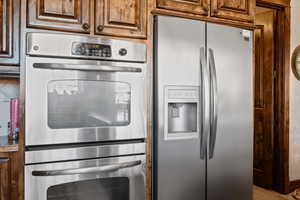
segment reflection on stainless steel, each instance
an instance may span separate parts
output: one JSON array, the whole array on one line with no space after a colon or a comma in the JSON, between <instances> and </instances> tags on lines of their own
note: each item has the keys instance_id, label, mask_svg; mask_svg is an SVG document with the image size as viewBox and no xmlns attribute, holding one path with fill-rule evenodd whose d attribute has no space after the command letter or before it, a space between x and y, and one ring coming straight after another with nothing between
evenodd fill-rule
<instances>
[{"instance_id":1,"label":"reflection on stainless steel","mask_svg":"<svg viewBox=\"0 0 300 200\"><path fill-rule=\"evenodd\" d=\"M210 87L210 83L209 70L207 64L205 53L205 49L203 46L200 50L200 59L201 67L200 69L202 77L201 78L201 85L200 87L202 99L201 98L202 103L201 112L202 116L201 129L202 134L200 150L200 159L205 160L206 155L206 150L208 137L210 130L210 93L209 95Z\"/></svg>"},{"instance_id":2,"label":"reflection on stainless steel","mask_svg":"<svg viewBox=\"0 0 300 200\"><path fill-rule=\"evenodd\" d=\"M197 132L197 103L169 103L168 106L168 111L169 109L168 116L168 133L171 134L181 133L192 132Z\"/></svg>"},{"instance_id":3,"label":"reflection on stainless steel","mask_svg":"<svg viewBox=\"0 0 300 200\"><path fill-rule=\"evenodd\" d=\"M94 159L79 161L53 163L45 164L29 165L25 166L25 200L49 200L50 191L54 190L50 195L58 195L65 199L74 199L83 200L87 199L92 200L96 200L100 197L106 200L115 200L114 196L112 192L118 192L116 194L128 193L128 200L145 200L145 196L146 192L145 187L145 155L141 155L139 156L128 156L112 158ZM80 185L80 188L74 191L70 186L73 185ZM97 193L97 197L92 195L92 194ZM86 198L90 195L94 198ZM89 173L90 170L96 173ZM97 171L101 169L101 174ZM81 190L82 193L75 192ZM39 175L34 177L32 174ZM120 181L125 179L128 181ZM58 192L54 192L57 188ZM114 170L111 169L113 165ZM49 173L50 176L45 175ZM72 171L69 169L75 169ZM121 180L118 182L115 180Z\"/></svg>"},{"instance_id":4,"label":"reflection on stainless steel","mask_svg":"<svg viewBox=\"0 0 300 200\"><path fill-rule=\"evenodd\" d=\"M138 139L146 137L146 116L147 104L145 92L146 84L146 45L141 43L116 40L111 39L59 34L29 33L27 37L26 76L25 118L26 146L73 143ZM123 55L119 55L120 48L128 51Z\"/></svg>"},{"instance_id":5,"label":"reflection on stainless steel","mask_svg":"<svg viewBox=\"0 0 300 200\"><path fill-rule=\"evenodd\" d=\"M72 65L65 63L35 63L34 62L33 67L37 68L46 69L70 70L89 71L93 71L112 72L140 72L143 70L140 68L126 67L118 66L114 66L96 65L88 65L70 64Z\"/></svg>"},{"instance_id":6,"label":"reflection on stainless steel","mask_svg":"<svg viewBox=\"0 0 300 200\"><path fill-rule=\"evenodd\" d=\"M57 176L66 175L85 174L91 174L108 172L115 171L122 169L133 167L141 164L143 162L140 160L136 161L126 162L123 162L115 164L106 165L98 167L92 167L71 169L57 170L37 171L32 171L32 175L35 176Z\"/></svg>"},{"instance_id":7,"label":"reflection on stainless steel","mask_svg":"<svg viewBox=\"0 0 300 200\"><path fill-rule=\"evenodd\" d=\"M95 113L89 113L88 116L93 118L101 122L103 122L107 124L108 125L114 125L111 123L113 122L107 119L103 116L99 114Z\"/></svg>"},{"instance_id":8,"label":"reflection on stainless steel","mask_svg":"<svg viewBox=\"0 0 300 200\"><path fill-rule=\"evenodd\" d=\"M218 115L218 101L217 78L215 62L214 54L212 49L209 49L209 59L211 83L211 116L210 122L211 120L210 129L210 135L209 154L209 159L211 159L213 158L216 140Z\"/></svg>"},{"instance_id":9,"label":"reflection on stainless steel","mask_svg":"<svg viewBox=\"0 0 300 200\"><path fill-rule=\"evenodd\" d=\"M66 148L58 149L35 150L31 151L25 151L25 163L30 164L50 162L54 162L71 160L84 159L101 158L105 157L122 156L136 154L145 154L145 143L132 143L130 144L116 144L97 146L90 146L78 147L74 148L66 146Z\"/></svg>"}]
</instances>

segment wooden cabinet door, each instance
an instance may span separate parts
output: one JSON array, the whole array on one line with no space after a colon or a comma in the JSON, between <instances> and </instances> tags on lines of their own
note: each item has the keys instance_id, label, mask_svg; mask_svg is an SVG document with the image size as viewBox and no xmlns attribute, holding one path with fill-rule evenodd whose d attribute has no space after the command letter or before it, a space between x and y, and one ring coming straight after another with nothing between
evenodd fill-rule
<instances>
[{"instance_id":1,"label":"wooden cabinet door","mask_svg":"<svg viewBox=\"0 0 300 200\"><path fill-rule=\"evenodd\" d=\"M90 0L28 0L27 10L28 18L27 16L28 21L27 23L29 27L47 29L62 31L76 32L85 33L90 33Z\"/></svg>"},{"instance_id":2,"label":"wooden cabinet door","mask_svg":"<svg viewBox=\"0 0 300 200\"><path fill-rule=\"evenodd\" d=\"M9 200L11 199L10 194L10 177L9 162L9 158L5 157L0 157L0 200Z\"/></svg>"},{"instance_id":3,"label":"wooden cabinet door","mask_svg":"<svg viewBox=\"0 0 300 200\"><path fill-rule=\"evenodd\" d=\"M255 18L255 22L256 28L254 32L255 50L255 76L254 80L255 86L255 94L254 137L254 184L266 188L272 188L273 182L273 168L275 148L274 143L274 77L274 60L275 44L274 46L275 28L274 26L276 13L272 11L268 11L257 14Z\"/></svg>"},{"instance_id":4,"label":"wooden cabinet door","mask_svg":"<svg viewBox=\"0 0 300 200\"><path fill-rule=\"evenodd\" d=\"M0 65L18 65L19 63L19 32L20 6L20 1L18 0L0 0Z\"/></svg>"},{"instance_id":5,"label":"wooden cabinet door","mask_svg":"<svg viewBox=\"0 0 300 200\"><path fill-rule=\"evenodd\" d=\"M247 22L253 22L255 13L255 0L211 0L211 16L221 18Z\"/></svg>"},{"instance_id":6,"label":"wooden cabinet door","mask_svg":"<svg viewBox=\"0 0 300 200\"><path fill-rule=\"evenodd\" d=\"M95 0L95 32L96 34L116 36L124 37L141 38L146 38L147 20L147 0Z\"/></svg>"},{"instance_id":7,"label":"wooden cabinet door","mask_svg":"<svg viewBox=\"0 0 300 200\"><path fill-rule=\"evenodd\" d=\"M208 15L209 7L209 0L157 0L157 7L171 10L179 11L187 13L197 14L204 15Z\"/></svg>"}]
</instances>

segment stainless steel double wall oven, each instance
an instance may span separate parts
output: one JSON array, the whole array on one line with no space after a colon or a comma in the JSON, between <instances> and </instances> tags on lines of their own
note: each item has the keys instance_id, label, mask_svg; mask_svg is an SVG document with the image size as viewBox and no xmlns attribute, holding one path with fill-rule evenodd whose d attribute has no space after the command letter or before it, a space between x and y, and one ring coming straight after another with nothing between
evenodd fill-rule
<instances>
[{"instance_id":1,"label":"stainless steel double wall oven","mask_svg":"<svg viewBox=\"0 0 300 200\"><path fill-rule=\"evenodd\" d=\"M62 199L91 200L143 200L145 196L145 159L146 115L146 49L145 44L118 40L61 34L35 33L27 33L26 63L25 134L26 151L25 156L26 167L25 172L25 178L26 200L58 200Z\"/></svg>"}]
</instances>

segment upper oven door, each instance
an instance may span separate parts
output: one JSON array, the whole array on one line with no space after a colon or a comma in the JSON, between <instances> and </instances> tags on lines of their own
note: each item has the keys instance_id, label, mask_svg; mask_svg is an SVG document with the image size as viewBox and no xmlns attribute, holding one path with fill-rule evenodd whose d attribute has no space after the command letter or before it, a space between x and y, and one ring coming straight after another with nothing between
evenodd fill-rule
<instances>
[{"instance_id":1,"label":"upper oven door","mask_svg":"<svg viewBox=\"0 0 300 200\"><path fill-rule=\"evenodd\" d=\"M28 56L26 59L26 114L25 122L26 128L26 146L37 145L56 144L86 142L120 140L137 139L146 137L146 130L145 71L145 64L118 62L88 61L68 59L32 57Z\"/></svg>"},{"instance_id":2,"label":"upper oven door","mask_svg":"<svg viewBox=\"0 0 300 200\"><path fill-rule=\"evenodd\" d=\"M81 200L145 200L145 155L138 156L131 156L112 158L100 159L96 159L81 161L65 162L45 164L31 165L25 166L25 200L60 200L64 199Z\"/></svg>"}]
</instances>

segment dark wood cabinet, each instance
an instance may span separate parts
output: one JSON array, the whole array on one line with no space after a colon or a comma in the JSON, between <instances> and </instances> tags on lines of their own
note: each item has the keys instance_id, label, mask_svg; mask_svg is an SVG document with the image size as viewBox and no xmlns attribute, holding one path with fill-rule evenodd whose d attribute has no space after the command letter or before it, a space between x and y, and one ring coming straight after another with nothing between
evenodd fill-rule
<instances>
[{"instance_id":1,"label":"dark wood cabinet","mask_svg":"<svg viewBox=\"0 0 300 200\"><path fill-rule=\"evenodd\" d=\"M255 13L256 1L254 0L211 0L211 16L214 17L232 20L238 21L249 22L253 22Z\"/></svg>"},{"instance_id":2,"label":"dark wood cabinet","mask_svg":"<svg viewBox=\"0 0 300 200\"><path fill-rule=\"evenodd\" d=\"M90 22L90 0L28 0L27 11L28 26L30 27L55 30L72 32L89 33L91 25Z\"/></svg>"},{"instance_id":3,"label":"dark wood cabinet","mask_svg":"<svg viewBox=\"0 0 300 200\"><path fill-rule=\"evenodd\" d=\"M157 7L171 10L183 12L188 13L203 15L208 15L209 13L209 1L211 0L157 0Z\"/></svg>"},{"instance_id":4,"label":"dark wood cabinet","mask_svg":"<svg viewBox=\"0 0 300 200\"><path fill-rule=\"evenodd\" d=\"M20 27L19 29L20 23L19 24L20 18L20 1L18 0L0 0L0 65L18 65L19 63L19 38L20 32L19 34ZM0 69L1 71L1 66Z\"/></svg>"},{"instance_id":5,"label":"dark wood cabinet","mask_svg":"<svg viewBox=\"0 0 300 200\"><path fill-rule=\"evenodd\" d=\"M24 185L23 181L23 174L24 166L20 158L20 152L0 152L0 200L23 200L23 189Z\"/></svg>"},{"instance_id":6,"label":"dark wood cabinet","mask_svg":"<svg viewBox=\"0 0 300 200\"><path fill-rule=\"evenodd\" d=\"M11 181L10 174L10 170L9 163L10 165L10 160L8 156L0 156L0 200L9 200L11 199L10 188L10 179Z\"/></svg>"},{"instance_id":7,"label":"dark wood cabinet","mask_svg":"<svg viewBox=\"0 0 300 200\"><path fill-rule=\"evenodd\" d=\"M125 37L142 38L146 38L147 20L147 0L95 0L95 34L107 35Z\"/></svg>"}]
</instances>

